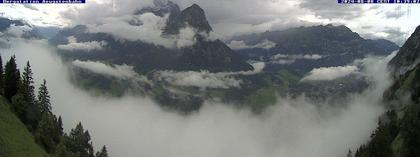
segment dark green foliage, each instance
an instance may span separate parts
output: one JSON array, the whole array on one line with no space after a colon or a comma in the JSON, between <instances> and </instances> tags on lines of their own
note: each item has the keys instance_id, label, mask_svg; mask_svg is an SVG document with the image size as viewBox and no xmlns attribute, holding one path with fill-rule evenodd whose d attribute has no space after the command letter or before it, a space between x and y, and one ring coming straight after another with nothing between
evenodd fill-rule
<instances>
[{"instance_id":1,"label":"dark green foliage","mask_svg":"<svg viewBox=\"0 0 420 157\"><path fill-rule=\"evenodd\" d=\"M106 148L106 146L103 146L100 152L99 151L96 153L96 157L109 157L108 152Z\"/></svg>"},{"instance_id":2,"label":"dark green foliage","mask_svg":"<svg viewBox=\"0 0 420 157\"><path fill-rule=\"evenodd\" d=\"M412 106L410 110L406 111L406 112L402 120L403 121L401 127L401 134L404 139L404 144L405 148L402 153L403 156L408 157L420 156L420 106L418 105L414 105L416 106Z\"/></svg>"},{"instance_id":3,"label":"dark green foliage","mask_svg":"<svg viewBox=\"0 0 420 157\"><path fill-rule=\"evenodd\" d=\"M35 136L37 142L44 147L47 152L52 153L56 151L56 147L59 142L60 138L57 127L55 119L56 119L55 116L45 113L42 116L41 120L36 131Z\"/></svg>"},{"instance_id":4,"label":"dark green foliage","mask_svg":"<svg viewBox=\"0 0 420 157\"><path fill-rule=\"evenodd\" d=\"M27 64L22 75L22 83L20 88L19 91L23 96L25 105L25 116L23 121L27 124L29 130L33 132L36 128L40 120L41 114L40 109L35 98L35 94L34 90L35 88L33 84L34 84L33 75L30 64L28 61Z\"/></svg>"},{"instance_id":5,"label":"dark green foliage","mask_svg":"<svg viewBox=\"0 0 420 157\"><path fill-rule=\"evenodd\" d=\"M3 64L1 54L0 56L0 94L3 95L4 93L4 82L3 84L4 80L4 75Z\"/></svg>"},{"instance_id":6,"label":"dark green foliage","mask_svg":"<svg viewBox=\"0 0 420 157\"><path fill-rule=\"evenodd\" d=\"M359 148L355 154L355 157L392 157L393 153L391 149L391 144L398 134L397 117L395 111L389 111L386 115L386 122L379 122L378 127L371 136L371 140L368 144L363 146Z\"/></svg>"},{"instance_id":7,"label":"dark green foliage","mask_svg":"<svg viewBox=\"0 0 420 157\"><path fill-rule=\"evenodd\" d=\"M38 104L40 108L40 110L42 114L47 113L51 113L51 107L50 98L48 90L46 86L46 80L43 80L43 82L40 87L38 93Z\"/></svg>"},{"instance_id":8,"label":"dark green foliage","mask_svg":"<svg viewBox=\"0 0 420 157\"><path fill-rule=\"evenodd\" d=\"M75 127L77 128L72 129L68 137L67 136L66 144L70 151L75 152L73 153L79 154L80 157L94 157L94 153L90 135L88 131L83 129L83 127L81 123L80 123Z\"/></svg>"},{"instance_id":9,"label":"dark green foliage","mask_svg":"<svg viewBox=\"0 0 420 157\"><path fill-rule=\"evenodd\" d=\"M33 74L29 63L28 61L21 78L19 70L17 68L15 56L14 56L7 62L5 70L4 81L2 81L3 75L2 66L0 66L0 94L2 90L6 98L11 102L10 108L14 113L26 127L26 132L30 131L33 134L27 137L32 140L26 142L33 142L34 141L46 151L41 153L47 152L53 157L95 157L91 139L88 131L85 131L80 123L76 128L72 130L68 137L65 133L64 135L62 117L57 118L52 112L51 107L50 96L44 79L39 89L37 100L35 97ZM15 154L24 154L14 150L6 150L9 149L17 149L15 148L4 148L3 145L5 145L2 139L7 139L2 135L9 135L11 133L9 128L4 134L0 134L0 156L9 156ZM107 157L108 155L105 146L98 154L98 155ZM34 156L39 156L39 151L38 154L30 154ZM11 143L10 146L14 146L17 144ZM2 130L4 126L0 127L0 133ZM0 57L0 63L1 65L1 55Z\"/></svg>"},{"instance_id":10,"label":"dark green foliage","mask_svg":"<svg viewBox=\"0 0 420 157\"><path fill-rule=\"evenodd\" d=\"M66 146L64 142L60 142L57 146L56 151L53 156L58 157L76 157L79 156L69 150Z\"/></svg>"},{"instance_id":11,"label":"dark green foliage","mask_svg":"<svg viewBox=\"0 0 420 157\"><path fill-rule=\"evenodd\" d=\"M4 97L0 96L0 157L47 157L48 154L36 143L31 132L29 132L23 123L19 119L14 112L12 112L10 108L11 104Z\"/></svg>"},{"instance_id":12,"label":"dark green foliage","mask_svg":"<svg viewBox=\"0 0 420 157\"><path fill-rule=\"evenodd\" d=\"M5 96L10 102L12 98L18 91L18 87L20 79L20 74L17 68L15 56L12 56L5 66L5 76L4 81L5 91Z\"/></svg>"}]
</instances>

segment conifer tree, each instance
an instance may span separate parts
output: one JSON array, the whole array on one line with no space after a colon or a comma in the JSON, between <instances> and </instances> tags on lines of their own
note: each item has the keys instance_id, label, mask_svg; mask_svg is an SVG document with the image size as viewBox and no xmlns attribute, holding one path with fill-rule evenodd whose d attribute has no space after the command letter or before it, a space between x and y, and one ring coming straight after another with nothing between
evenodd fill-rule
<instances>
[{"instance_id":1,"label":"conifer tree","mask_svg":"<svg viewBox=\"0 0 420 157\"><path fill-rule=\"evenodd\" d=\"M26 101L32 105L35 104L35 95L34 90L35 88L33 84L34 84L33 74L31 68L29 61L28 61L23 73L22 80L23 89L23 93L25 97L28 100Z\"/></svg>"},{"instance_id":2,"label":"conifer tree","mask_svg":"<svg viewBox=\"0 0 420 157\"><path fill-rule=\"evenodd\" d=\"M4 75L3 64L1 54L0 57L0 94L3 95L4 93Z\"/></svg>"},{"instance_id":3,"label":"conifer tree","mask_svg":"<svg viewBox=\"0 0 420 157\"><path fill-rule=\"evenodd\" d=\"M40 107L39 107L37 102L36 101L34 89L35 89L34 85L33 75L30 64L28 61L27 64L22 75L22 86L20 90L19 90L22 94L26 103L25 114L24 122L26 122L28 127L30 131L34 131L36 128L40 120L41 116Z\"/></svg>"},{"instance_id":4,"label":"conifer tree","mask_svg":"<svg viewBox=\"0 0 420 157\"><path fill-rule=\"evenodd\" d=\"M56 142L54 137L55 125L54 119L51 114L47 113L45 113L42 115L41 122L40 120L37 130L36 128L35 138L36 136L36 141L44 147L48 153L52 153L55 152L56 146L59 143L57 142Z\"/></svg>"},{"instance_id":5,"label":"conifer tree","mask_svg":"<svg viewBox=\"0 0 420 157\"><path fill-rule=\"evenodd\" d=\"M68 137L67 146L73 153L80 154L80 157L94 157L93 147L91 142L91 138L89 133L88 131L84 131L83 127L81 123L80 123L75 127L77 128L72 129Z\"/></svg>"},{"instance_id":6,"label":"conifer tree","mask_svg":"<svg viewBox=\"0 0 420 157\"><path fill-rule=\"evenodd\" d=\"M109 157L108 152L106 148L106 146L103 146L100 152L99 150L96 154L96 157Z\"/></svg>"},{"instance_id":7,"label":"conifer tree","mask_svg":"<svg viewBox=\"0 0 420 157\"><path fill-rule=\"evenodd\" d=\"M51 109L50 96L46 85L46 81L44 78L43 82L40 87L38 93L38 102L40 109L41 114L45 114L46 113L51 114Z\"/></svg>"},{"instance_id":8,"label":"conifer tree","mask_svg":"<svg viewBox=\"0 0 420 157\"><path fill-rule=\"evenodd\" d=\"M5 96L10 102L12 98L18 91L18 87L20 80L20 74L17 68L15 56L12 56L8 62L7 63L5 67L4 90Z\"/></svg>"},{"instance_id":9,"label":"conifer tree","mask_svg":"<svg viewBox=\"0 0 420 157\"><path fill-rule=\"evenodd\" d=\"M64 135L63 126L63 124L61 116L59 116L57 123L58 133L59 131L60 136Z\"/></svg>"}]
</instances>

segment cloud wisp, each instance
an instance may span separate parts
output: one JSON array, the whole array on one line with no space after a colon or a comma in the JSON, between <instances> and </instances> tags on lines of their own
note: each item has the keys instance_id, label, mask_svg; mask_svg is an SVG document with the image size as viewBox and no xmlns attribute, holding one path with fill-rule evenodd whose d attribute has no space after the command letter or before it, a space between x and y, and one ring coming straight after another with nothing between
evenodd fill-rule
<instances>
[{"instance_id":1,"label":"cloud wisp","mask_svg":"<svg viewBox=\"0 0 420 157\"><path fill-rule=\"evenodd\" d=\"M69 37L68 38L68 44L62 45L58 45L57 48L62 50L71 51L84 51L88 52L96 50L102 50L107 44L107 42L103 41L97 41L81 42L77 42L77 39L73 36Z\"/></svg>"},{"instance_id":2,"label":"cloud wisp","mask_svg":"<svg viewBox=\"0 0 420 157\"><path fill-rule=\"evenodd\" d=\"M258 48L264 49L268 50L276 46L277 45L273 42L268 40L265 40L261 42L254 45L248 45L243 41L239 41L233 40L227 45L231 48L235 50L247 49Z\"/></svg>"},{"instance_id":3,"label":"cloud wisp","mask_svg":"<svg viewBox=\"0 0 420 157\"><path fill-rule=\"evenodd\" d=\"M23 41L13 43L10 49L1 52L4 59L15 53L20 67L24 66L27 60L31 61L37 84L45 77L52 96L53 112L63 117L66 130L73 127L80 121L89 129L96 147L106 144L111 156L137 157L142 156L167 157L167 156L180 157L212 156L227 157L256 157L260 156L273 157L277 156L298 157L306 156L321 157L328 157L345 156L349 148L354 149L367 140L371 132L376 126L378 116L382 113L383 109L380 105L380 98L383 92L390 84L386 70L386 62L376 59L362 61L366 68L360 72L368 74L374 84L363 93L350 96L348 101L340 105L318 107L305 98L290 99L281 97L278 102L260 115L256 115L245 109L237 109L225 104L207 102L200 111L191 115L185 116L163 110L155 103L149 99L127 95L120 98L94 97L75 87L70 83L66 66L51 52L54 48L49 47L46 41Z\"/></svg>"},{"instance_id":4,"label":"cloud wisp","mask_svg":"<svg viewBox=\"0 0 420 157\"><path fill-rule=\"evenodd\" d=\"M212 73L208 71L199 71L201 72L193 71L186 71L182 72L170 71L159 71L155 73L155 79L167 82L173 85L182 86L187 86L198 87L203 89L210 88L220 88L224 89L233 88L239 88L243 81L234 76L241 75L251 75L259 73L264 69L265 63L261 62L258 62L251 64L255 69L252 71L228 72L224 72Z\"/></svg>"},{"instance_id":5,"label":"cloud wisp","mask_svg":"<svg viewBox=\"0 0 420 157\"><path fill-rule=\"evenodd\" d=\"M355 73L358 72L359 68L358 67L353 65L349 65L349 66L327 67L323 67L314 69L311 71L310 71L308 76L306 76L301 80L304 81L328 81L333 80L347 76Z\"/></svg>"},{"instance_id":6,"label":"cloud wisp","mask_svg":"<svg viewBox=\"0 0 420 157\"><path fill-rule=\"evenodd\" d=\"M58 45L57 48L62 50L71 51L84 51L88 52L96 50L102 50L108 43L104 41L97 41L81 42L77 42L77 39L73 36L71 36L67 38L68 42L68 44L62 45Z\"/></svg>"},{"instance_id":7,"label":"cloud wisp","mask_svg":"<svg viewBox=\"0 0 420 157\"><path fill-rule=\"evenodd\" d=\"M90 61L84 61L76 60L72 62L72 65L85 70L91 71L91 72L103 75L110 76L117 78L125 79L129 78L133 78L137 76L137 73L133 70L134 68L133 66L129 66L124 64L122 65L116 65L110 66L100 62Z\"/></svg>"}]
</instances>

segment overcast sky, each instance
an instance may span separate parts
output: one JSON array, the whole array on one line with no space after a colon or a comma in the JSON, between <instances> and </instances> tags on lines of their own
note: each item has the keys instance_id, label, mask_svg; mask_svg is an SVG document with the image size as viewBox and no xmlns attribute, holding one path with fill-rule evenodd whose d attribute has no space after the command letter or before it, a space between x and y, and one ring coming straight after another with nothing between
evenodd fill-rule
<instances>
[{"instance_id":1,"label":"overcast sky","mask_svg":"<svg viewBox=\"0 0 420 157\"><path fill-rule=\"evenodd\" d=\"M226 38L232 35L255 32L263 32L269 30L279 30L291 27L316 25L323 24L343 24L349 27L354 31L366 38L385 38L393 41L401 45L420 23L419 17L420 13L419 5L399 5L395 4L381 5L372 5L368 4L360 5L347 5L337 4L337 0L229 0L172 0L184 8L194 3L198 3L206 12L209 21L216 33ZM151 0L117 0L115 4L112 0L88 0L86 4L78 4L64 5L52 4L46 5L42 4L36 5L1 5L0 9L3 16L21 19L24 19L35 25L46 26L57 26L64 27L79 24L85 24L98 21L101 19L116 16L129 15L136 9L152 5Z\"/></svg>"}]
</instances>

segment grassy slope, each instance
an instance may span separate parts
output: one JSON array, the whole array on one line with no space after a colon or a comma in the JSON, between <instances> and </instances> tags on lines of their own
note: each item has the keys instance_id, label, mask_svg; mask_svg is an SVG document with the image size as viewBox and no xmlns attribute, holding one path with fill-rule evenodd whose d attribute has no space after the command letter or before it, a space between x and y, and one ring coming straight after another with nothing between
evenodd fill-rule
<instances>
[{"instance_id":1,"label":"grassy slope","mask_svg":"<svg viewBox=\"0 0 420 157\"><path fill-rule=\"evenodd\" d=\"M47 154L40 146L36 144L32 135L26 128L24 124L10 111L8 103L4 98L0 96L0 156L3 157L47 157Z\"/></svg>"}]
</instances>

